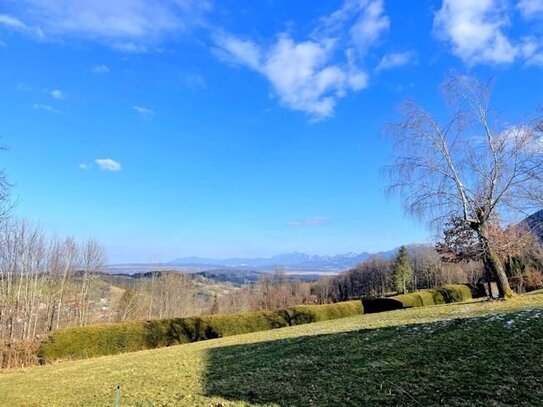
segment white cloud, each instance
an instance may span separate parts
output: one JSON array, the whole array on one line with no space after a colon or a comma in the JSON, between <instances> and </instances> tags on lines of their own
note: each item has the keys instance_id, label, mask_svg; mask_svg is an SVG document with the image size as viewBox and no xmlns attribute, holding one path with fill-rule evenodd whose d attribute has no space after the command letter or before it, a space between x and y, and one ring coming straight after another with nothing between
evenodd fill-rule
<instances>
[{"instance_id":1,"label":"white cloud","mask_svg":"<svg viewBox=\"0 0 543 407\"><path fill-rule=\"evenodd\" d=\"M395 68L403 66L412 63L415 59L415 53L411 51L399 53L393 53L384 55L379 63L375 69L377 71L381 71Z\"/></svg>"},{"instance_id":2,"label":"white cloud","mask_svg":"<svg viewBox=\"0 0 543 407\"><path fill-rule=\"evenodd\" d=\"M85 170L89 169L90 166L88 164L82 163L78 165L79 168L83 170Z\"/></svg>"},{"instance_id":3,"label":"white cloud","mask_svg":"<svg viewBox=\"0 0 543 407\"><path fill-rule=\"evenodd\" d=\"M543 37L537 38L532 35L523 39L520 49L521 54L525 59L525 66L543 66ZM526 23L530 23L541 24L543 21L543 0L522 0L517 4L517 8L521 15L526 21ZM531 33L536 32L536 30L532 30Z\"/></svg>"},{"instance_id":4,"label":"white cloud","mask_svg":"<svg viewBox=\"0 0 543 407\"><path fill-rule=\"evenodd\" d=\"M224 60L244 65L255 70L259 70L261 65L262 55L262 49L250 40L242 40L233 36L219 35L216 39L216 45L219 46L217 56Z\"/></svg>"},{"instance_id":5,"label":"white cloud","mask_svg":"<svg viewBox=\"0 0 543 407\"><path fill-rule=\"evenodd\" d=\"M321 19L321 23L314 31L309 39L302 41L295 41L288 33L280 33L272 44L266 47L248 39L242 39L232 35L221 34L216 36L216 55L223 60L241 65L260 73L271 83L273 89L281 104L291 109L306 112L314 121L333 115L337 102L350 91L357 91L367 87L368 75L361 67L361 59L367 51L389 27L389 20L384 13L382 0L347 0L339 10ZM344 38L345 32L349 33L348 38Z\"/></svg>"},{"instance_id":6,"label":"white cloud","mask_svg":"<svg viewBox=\"0 0 543 407\"><path fill-rule=\"evenodd\" d=\"M543 16L543 0L520 0L517 5L517 7L522 15L526 19L531 19L535 18L539 16Z\"/></svg>"},{"instance_id":7,"label":"white cloud","mask_svg":"<svg viewBox=\"0 0 543 407\"><path fill-rule=\"evenodd\" d=\"M122 52L129 53L144 53L149 51L149 46L143 43L136 42L130 41L116 41L110 44L115 49Z\"/></svg>"},{"instance_id":8,"label":"white cloud","mask_svg":"<svg viewBox=\"0 0 543 407\"><path fill-rule=\"evenodd\" d=\"M10 27L18 29L27 29L27 26L20 20L14 17L4 14L0 14L0 25L4 25Z\"/></svg>"},{"instance_id":9,"label":"white cloud","mask_svg":"<svg viewBox=\"0 0 543 407\"><path fill-rule=\"evenodd\" d=\"M143 51L160 42L165 36L178 34L185 31L199 20L201 14L210 8L210 4L206 1L188 0L163 0L159 1L137 0L116 0L112 1L96 0L75 1L69 0L23 0L17 3L19 14L34 26L39 27L46 36L66 36L96 40L123 51ZM13 24L17 22L10 20L5 20Z\"/></svg>"},{"instance_id":10,"label":"white cloud","mask_svg":"<svg viewBox=\"0 0 543 407\"><path fill-rule=\"evenodd\" d=\"M543 66L543 37L536 37L537 27L543 17L543 0L523 0L512 2L508 0L443 0L442 8L436 13L434 20L434 31L439 38L451 45L453 53L469 65L482 64L509 64L517 60L523 61L526 66ZM522 24L512 28L512 22L517 21L513 17L516 10L524 20Z\"/></svg>"},{"instance_id":11,"label":"white cloud","mask_svg":"<svg viewBox=\"0 0 543 407\"><path fill-rule=\"evenodd\" d=\"M504 141L509 144L511 148L521 149L528 153L543 154L543 132L539 130L539 127L534 128L533 126L523 125L518 125L516 126L512 126L505 129L500 133L494 136L494 142L498 145Z\"/></svg>"},{"instance_id":12,"label":"white cloud","mask_svg":"<svg viewBox=\"0 0 543 407\"><path fill-rule=\"evenodd\" d=\"M60 90L58 89L54 89L49 92L52 97L56 99L65 99L66 95Z\"/></svg>"},{"instance_id":13,"label":"white cloud","mask_svg":"<svg viewBox=\"0 0 543 407\"><path fill-rule=\"evenodd\" d=\"M53 113L61 113L61 111L51 106L46 104L42 104L34 103L33 106L34 109L48 112Z\"/></svg>"},{"instance_id":14,"label":"white cloud","mask_svg":"<svg viewBox=\"0 0 543 407\"><path fill-rule=\"evenodd\" d=\"M0 14L0 26L3 26L20 31L39 39L43 38L43 34L42 30L38 27L30 27L24 22L20 19L9 15L4 14Z\"/></svg>"},{"instance_id":15,"label":"white cloud","mask_svg":"<svg viewBox=\"0 0 543 407\"><path fill-rule=\"evenodd\" d=\"M359 55L367 52L368 48L378 41L381 35L389 29L390 25L390 20L384 11L384 0L345 0L340 8L328 16L321 18L322 24L316 28L314 35L319 38L339 37L347 33L350 41L349 45L353 47Z\"/></svg>"},{"instance_id":16,"label":"white cloud","mask_svg":"<svg viewBox=\"0 0 543 407\"><path fill-rule=\"evenodd\" d=\"M292 226L315 226L324 225L329 223L329 217L316 216L315 217L311 217L299 220L296 220L287 222L287 225Z\"/></svg>"},{"instance_id":17,"label":"white cloud","mask_svg":"<svg viewBox=\"0 0 543 407\"><path fill-rule=\"evenodd\" d=\"M98 64L100 65L94 65L92 69L92 73L97 74L105 74L110 72L110 71L109 67L103 64Z\"/></svg>"},{"instance_id":18,"label":"white cloud","mask_svg":"<svg viewBox=\"0 0 543 407\"><path fill-rule=\"evenodd\" d=\"M512 63L517 56L519 51L517 47L511 43L504 31L509 25L508 11L506 2L502 0L443 0L442 8L436 13L434 21L434 28L437 35L443 40L449 42L452 46L452 52L466 63L470 64L483 63Z\"/></svg>"},{"instance_id":19,"label":"white cloud","mask_svg":"<svg viewBox=\"0 0 543 407\"><path fill-rule=\"evenodd\" d=\"M366 4L368 5L361 10L361 15L352 27L351 26L350 32L354 42L358 48L366 50L378 40L382 33L389 29L390 21L388 17L384 13L384 2L381 0L375 0L370 2L360 1L355 2L358 4Z\"/></svg>"},{"instance_id":20,"label":"white cloud","mask_svg":"<svg viewBox=\"0 0 543 407\"><path fill-rule=\"evenodd\" d=\"M528 66L538 66L543 67L543 52L541 52L531 56L527 59L526 64Z\"/></svg>"},{"instance_id":21,"label":"white cloud","mask_svg":"<svg viewBox=\"0 0 543 407\"><path fill-rule=\"evenodd\" d=\"M154 110L150 109L146 107L138 106L133 106L133 110L134 110L142 116L145 117L150 117L154 115L155 114Z\"/></svg>"},{"instance_id":22,"label":"white cloud","mask_svg":"<svg viewBox=\"0 0 543 407\"><path fill-rule=\"evenodd\" d=\"M116 172L121 171L122 167L121 163L114 160L110 158L103 158L101 159L96 159L95 162L101 170L106 171Z\"/></svg>"}]
</instances>

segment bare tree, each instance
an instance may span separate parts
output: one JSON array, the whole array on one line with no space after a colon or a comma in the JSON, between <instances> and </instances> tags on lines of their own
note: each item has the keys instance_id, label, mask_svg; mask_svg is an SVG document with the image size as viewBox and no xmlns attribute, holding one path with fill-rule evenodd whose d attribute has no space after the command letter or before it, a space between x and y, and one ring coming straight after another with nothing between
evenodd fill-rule
<instances>
[{"instance_id":1,"label":"bare tree","mask_svg":"<svg viewBox=\"0 0 543 407\"><path fill-rule=\"evenodd\" d=\"M0 172L0 223L6 221L9 217L10 212L13 206L10 199L10 184L6 175L5 170L1 169ZM7 149L4 145L0 145L0 153Z\"/></svg>"},{"instance_id":2,"label":"bare tree","mask_svg":"<svg viewBox=\"0 0 543 407\"><path fill-rule=\"evenodd\" d=\"M313 284L312 291L316 297L318 304L324 304L329 302L331 298L331 283L333 278L330 276L322 276L318 281Z\"/></svg>"},{"instance_id":3,"label":"bare tree","mask_svg":"<svg viewBox=\"0 0 543 407\"><path fill-rule=\"evenodd\" d=\"M201 310L199 306L196 287L190 274L174 271L153 271L137 279L137 283L125 289L116 307L117 321L129 320L182 317L199 314L209 311L209 304L205 304Z\"/></svg>"},{"instance_id":4,"label":"bare tree","mask_svg":"<svg viewBox=\"0 0 543 407\"><path fill-rule=\"evenodd\" d=\"M97 241L90 239L82 244L80 250L80 269L79 273L80 279L79 290L76 311L77 309L78 324L82 326L88 324L90 319L92 303L91 299L96 288L96 272L102 271L106 263L106 257L104 249Z\"/></svg>"},{"instance_id":5,"label":"bare tree","mask_svg":"<svg viewBox=\"0 0 543 407\"><path fill-rule=\"evenodd\" d=\"M540 209L543 202L543 122L539 120L512 125L500 121L498 116L490 107L490 86L482 83L471 77L456 75L446 81L443 88L448 107L448 118L441 120L412 101L405 101L402 107L402 121L389 125L387 129L394 143L395 157L393 163L385 169L390 180L388 192L402 196L407 213L429 221L435 226L441 225L451 218L461 219L465 226L473 231L478 241L484 267L496 280L501 297L510 297L512 293L504 268L489 237L489 226L500 219L508 219Z\"/></svg>"},{"instance_id":6,"label":"bare tree","mask_svg":"<svg viewBox=\"0 0 543 407\"><path fill-rule=\"evenodd\" d=\"M130 288L125 290L120 299L119 303L117 307L117 321L124 321L132 319L139 317L138 311L140 310L139 303L140 293L134 288Z\"/></svg>"}]
</instances>

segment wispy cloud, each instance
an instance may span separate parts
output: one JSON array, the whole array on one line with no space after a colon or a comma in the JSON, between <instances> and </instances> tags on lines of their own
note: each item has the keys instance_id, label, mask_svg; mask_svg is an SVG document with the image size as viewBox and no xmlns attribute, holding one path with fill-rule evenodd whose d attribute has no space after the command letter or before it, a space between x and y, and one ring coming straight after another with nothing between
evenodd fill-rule
<instances>
[{"instance_id":1,"label":"wispy cloud","mask_svg":"<svg viewBox=\"0 0 543 407\"><path fill-rule=\"evenodd\" d=\"M12 28L21 29L27 29L27 26L20 20L14 17L4 14L0 14L0 25L4 25Z\"/></svg>"},{"instance_id":2,"label":"wispy cloud","mask_svg":"<svg viewBox=\"0 0 543 407\"><path fill-rule=\"evenodd\" d=\"M147 118L151 117L155 114L154 110L151 109L146 107L138 106L133 106L133 110L135 111L142 116Z\"/></svg>"},{"instance_id":3,"label":"wispy cloud","mask_svg":"<svg viewBox=\"0 0 543 407\"><path fill-rule=\"evenodd\" d=\"M58 89L54 89L49 92L52 97L56 99L65 99L66 95L62 91Z\"/></svg>"},{"instance_id":4,"label":"wispy cloud","mask_svg":"<svg viewBox=\"0 0 543 407\"><path fill-rule=\"evenodd\" d=\"M15 87L18 92L32 92L34 91L33 88L24 83L17 83Z\"/></svg>"},{"instance_id":5,"label":"wispy cloud","mask_svg":"<svg viewBox=\"0 0 543 407\"><path fill-rule=\"evenodd\" d=\"M79 168L83 170L86 170L90 168L90 165L88 164L82 163L78 165Z\"/></svg>"},{"instance_id":6,"label":"wispy cloud","mask_svg":"<svg viewBox=\"0 0 543 407\"><path fill-rule=\"evenodd\" d=\"M385 13L382 0L346 0L342 7L330 15L323 17L309 38L304 41L296 41L286 32L280 33L270 46L263 46L250 39L244 39L231 34L220 33L215 36L215 54L222 60L240 65L260 73L269 81L281 104L291 109L305 112L315 121L332 115L339 100L350 91L357 91L367 87L368 75L361 67L363 58L370 47L377 43L381 36L389 28L389 20ZM338 54L342 56L338 61Z\"/></svg>"},{"instance_id":7,"label":"wispy cloud","mask_svg":"<svg viewBox=\"0 0 543 407\"><path fill-rule=\"evenodd\" d=\"M121 163L110 158L102 158L100 159L96 159L95 162L101 170L105 171L116 172L121 171L122 167Z\"/></svg>"},{"instance_id":8,"label":"wispy cloud","mask_svg":"<svg viewBox=\"0 0 543 407\"><path fill-rule=\"evenodd\" d=\"M92 68L92 73L97 74L106 74L110 72L110 71L109 67L103 64L97 64L99 65L94 65Z\"/></svg>"},{"instance_id":9,"label":"wispy cloud","mask_svg":"<svg viewBox=\"0 0 543 407\"><path fill-rule=\"evenodd\" d=\"M131 41L116 41L111 43L112 48L125 53L145 53L150 50L149 45L143 43Z\"/></svg>"},{"instance_id":10,"label":"wispy cloud","mask_svg":"<svg viewBox=\"0 0 543 407\"><path fill-rule=\"evenodd\" d=\"M22 0L13 7L18 17L0 15L0 23L22 29L26 29L30 26L39 28L46 37L66 37L81 38L100 42L123 51L144 51L160 43L165 37L185 32L199 21L201 17L211 6L206 0L163 0L159 1L137 0L117 0L113 1L93 0L78 1L66 0Z\"/></svg>"},{"instance_id":11,"label":"wispy cloud","mask_svg":"<svg viewBox=\"0 0 543 407\"><path fill-rule=\"evenodd\" d=\"M324 225L328 224L330 220L328 217L316 216L315 217L311 217L303 219L297 220L295 220L287 222L287 225L292 226L315 226Z\"/></svg>"},{"instance_id":12,"label":"wispy cloud","mask_svg":"<svg viewBox=\"0 0 543 407\"><path fill-rule=\"evenodd\" d=\"M543 67L543 51L539 51L538 53L535 53L527 59L526 64L528 66L538 66Z\"/></svg>"},{"instance_id":13,"label":"wispy cloud","mask_svg":"<svg viewBox=\"0 0 543 407\"><path fill-rule=\"evenodd\" d=\"M20 19L10 15L4 14L0 14L0 27L3 26L14 30L19 31L36 38L41 39L44 35L42 30L38 27L32 27L28 25Z\"/></svg>"},{"instance_id":14,"label":"wispy cloud","mask_svg":"<svg viewBox=\"0 0 543 407\"><path fill-rule=\"evenodd\" d=\"M415 53L411 51L399 53L393 53L384 55L379 63L375 69L376 72L392 69L404 66L414 62L416 57Z\"/></svg>"},{"instance_id":15,"label":"wispy cloud","mask_svg":"<svg viewBox=\"0 0 543 407\"><path fill-rule=\"evenodd\" d=\"M338 38L342 35L348 34L350 44L357 53L364 54L380 39L381 35L389 29L390 25L390 20L384 11L384 0L345 0L340 8L329 15L321 18L321 24L315 29L314 33L317 37L334 38Z\"/></svg>"},{"instance_id":16,"label":"wispy cloud","mask_svg":"<svg viewBox=\"0 0 543 407\"><path fill-rule=\"evenodd\" d=\"M207 89L207 83L204 77L198 74L190 74L185 76L184 81L186 86L191 89L195 91L201 91Z\"/></svg>"},{"instance_id":17,"label":"wispy cloud","mask_svg":"<svg viewBox=\"0 0 543 407\"><path fill-rule=\"evenodd\" d=\"M55 108L51 106L46 104L42 104L34 103L33 106L34 109L48 112L53 113L61 113L61 110Z\"/></svg>"},{"instance_id":18,"label":"wispy cloud","mask_svg":"<svg viewBox=\"0 0 543 407\"><path fill-rule=\"evenodd\" d=\"M520 0L517 5L517 7L520 12L525 19L532 19L543 16L543 1L539 0Z\"/></svg>"}]
</instances>

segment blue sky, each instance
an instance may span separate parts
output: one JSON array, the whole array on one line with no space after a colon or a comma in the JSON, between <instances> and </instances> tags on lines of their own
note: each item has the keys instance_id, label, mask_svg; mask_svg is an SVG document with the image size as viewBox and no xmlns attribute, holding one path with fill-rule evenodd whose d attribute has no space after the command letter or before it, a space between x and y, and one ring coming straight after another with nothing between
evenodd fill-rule
<instances>
[{"instance_id":1,"label":"blue sky","mask_svg":"<svg viewBox=\"0 0 543 407\"><path fill-rule=\"evenodd\" d=\"M428 241L429 233L424 226L404 216L399 201L385 198L380 170L391 158L391 147L381 133L384 124L397 118L396 106L409 96L441 113L439 83L453 70L496 81L494 101L509 121L532 113L543 101L543 0L459 0L403 2L387 0L304 1L260 1L122 0L106 2L98 0L9 0L0 2L0 136L10 150L1 157L17 200L17 215L35 221L53 233L97 238L106 245L111 262L166 261L179 256L265 256L295 250L321 254L385 250L404 243Z\"/></svg>"}]
</instances>

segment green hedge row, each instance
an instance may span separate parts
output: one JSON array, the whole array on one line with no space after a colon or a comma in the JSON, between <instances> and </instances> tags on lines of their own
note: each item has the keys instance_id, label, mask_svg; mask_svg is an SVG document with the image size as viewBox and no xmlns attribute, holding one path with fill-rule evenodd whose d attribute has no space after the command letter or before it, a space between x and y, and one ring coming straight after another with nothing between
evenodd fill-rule
<instances>
[{"instance_id":1,"label":"green hedge row","mask_svg":"<svg viewBox=\"0 0 543 407\"><path fill-rule=\"evenodd\" d=\"M350 301L341 303L320 305L305 305L276 310L235 314L223 314L207 316L97 325L64 329L53 332L40 348L39 357L45 361L60 359L78 359L129 352L234 335L340 318L363 314L361 301Z\"/></svg>"},{"instance_id":2,"label":"green hedge row","mask_svg":"<svg viewBox=\"0 0 543 407\"><path fill-rule=\"evenodd\" d=\"M363 309L361 301L348 301L333 304L315 305L303 305L287 308L283 310L279 310L290 326L322 321L336 319L363 314Z\"/></svg>"},{"instance_id":3,"label":"green hedge row","mask_svg":"<svg viewBox=\"0 0 543 407\"><path fill-rule=\"evenodd\" d=\"M391 310L433 305L443 304L466 301L472 299L472 291L469 286L460 284L448 285L435 289L420 290L416 292L385 298L362 299L364 313L370 313L387 311Z\"/></svg>"},{"instance_id":4,"label":"green hedge row","mask_svg":"<svg viewBox=\"0 0 543 407\"><path fill-rule=\"evenodd\" d=\"M437 304L465 301L472 298L470 287L463 285L449 285L437 289L420 291L387 298L365 299L325 305L304 305L269 311L232 314L224 314L195 317L94 325L59 330L52 333L39 349L38 356L45 361L60 359L79 359L155 348L216 338L334 319L375 312Z\"/></svg>"}]
</instances>

